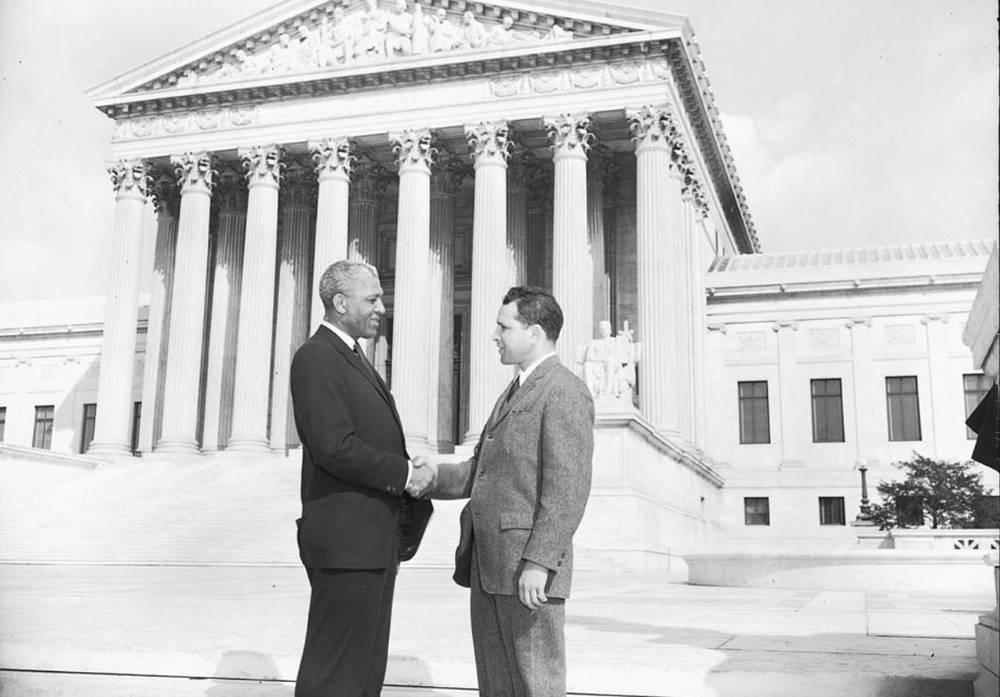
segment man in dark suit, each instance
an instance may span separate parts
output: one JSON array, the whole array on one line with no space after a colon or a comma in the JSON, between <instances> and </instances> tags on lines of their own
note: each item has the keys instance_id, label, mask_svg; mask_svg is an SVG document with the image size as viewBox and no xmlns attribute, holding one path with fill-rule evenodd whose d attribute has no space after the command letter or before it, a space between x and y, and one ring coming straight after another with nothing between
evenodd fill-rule
<instances>
[{"instance_id":1,"label":"man in dark suit","mask_svg":"<svg viewBox=\"0 0 1000 697\"><path fill-rule=\"evenodd\" d=\"M299 552L311 584L308 624L295 692L296 697L379 697L387 663L392 600L398 562L413 556L430 514L429 502L410 499L405 487L426 487L434 473L409 461L400 420L392 396L361 350L358 338L374 338L385 310L376 269L361 262L337 261L325 271L318 285L326 316L315 334L296 351L291 368L291 387L296 425L303 447L301 497L303 506L298 533Z\"/></svg>"},{"instance_id":2,"label":"man in dark suit","mask_svg":"<svg viewBox=\"0 0 1000 697\"><path fill-rule=\"evenodd\" d=\"M518 375L499 398L470 460L459 463L441 463L426 493L413 486L412 492L439 498L471 498L461 515L461 537L456 556L455 581L471 590L471 623L480 694L484 697L563 697L566 689L564 637L564 600L569 597L572 568L572 538L582 518L590 489L592 467L594 406L587 384L560 363L554 349L563 323L562 312L553 296L540 288L514 287L504 297L493 338L498 347L501 363L518 366Z\"/></svg>"}]
</instances>

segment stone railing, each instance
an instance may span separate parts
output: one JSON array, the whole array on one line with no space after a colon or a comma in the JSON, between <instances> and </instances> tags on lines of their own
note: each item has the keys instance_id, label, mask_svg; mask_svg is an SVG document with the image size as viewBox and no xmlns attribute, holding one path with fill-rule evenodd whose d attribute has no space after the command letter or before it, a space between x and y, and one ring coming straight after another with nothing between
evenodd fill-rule
<instances>
[{"instance_id":1,"label":"stone railing","mask_svg":"<svg viewBox=\"0 0 1000 697\"><path fill-rule=\"evenodd\" d=\"M899 549L967 550L986 552L996 552L1000 543L1000 530L996 529L896 529L886 532L887 537L892 540L892 548Z\"/></svg>"}]
</instances>

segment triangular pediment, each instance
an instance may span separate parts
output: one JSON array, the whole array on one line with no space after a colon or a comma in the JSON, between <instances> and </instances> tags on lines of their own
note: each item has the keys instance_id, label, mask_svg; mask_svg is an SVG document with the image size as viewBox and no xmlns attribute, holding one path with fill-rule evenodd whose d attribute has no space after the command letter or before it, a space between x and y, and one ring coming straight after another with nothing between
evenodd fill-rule
<instances>
[{"instance_id":1,"label":"triangular pediment","mask_svg":"<svg viewBox=\"0 0 1000 697\"><path fill-rule=\"evenodd\" d=\"M555 0L545 4L518 2L499 4L450 0L399 1L354 0L341 4L311 0L289 0L94 88L88 95L100 105L112 104L118 99L163 93L211 92L267 82L295 80L349 70L391 70L410 63L446 63L484 54L502 54L551 51L555 47L620 40L625 35L661 30L678 30L687 27L685 17L659 12L625 8L608 3Z\"/></svg>"}]
</instances>

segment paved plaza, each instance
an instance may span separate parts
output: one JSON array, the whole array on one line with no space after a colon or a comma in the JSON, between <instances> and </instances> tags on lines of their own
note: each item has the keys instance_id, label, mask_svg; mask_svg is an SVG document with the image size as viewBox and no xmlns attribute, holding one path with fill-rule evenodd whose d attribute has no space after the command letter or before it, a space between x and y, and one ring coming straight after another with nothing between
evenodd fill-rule
<instances>
[{"instance_id":1,"label":"paved plaza","mask_svg":"<svg viewBox=\"0 0 1000 697\"><path fill-rule=\"evenodd\" d=\"M660 575L580 573L567 612L569 687L571 694L673 697L844 697L955 697L970 696L977 669L973 632L978 615L992 608L992 597L915 596L911 594L699 587ZM122 695L291 697L306 616L307 584L303 570L291 567L223 567L6 564L0 567L0 695ZM467 592L452 583L447 568L403 568L398 582L386 697L473 697L476 693L467 611Z\"/></svg>"}]
</instances>

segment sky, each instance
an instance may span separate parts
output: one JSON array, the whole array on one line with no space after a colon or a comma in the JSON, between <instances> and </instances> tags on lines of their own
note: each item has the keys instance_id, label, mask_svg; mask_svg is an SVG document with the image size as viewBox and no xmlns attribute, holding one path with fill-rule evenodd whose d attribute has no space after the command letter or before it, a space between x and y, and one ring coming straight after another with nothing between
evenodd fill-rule
<instances>
[{"instance_id":1,"label":"sky","mask_svg":"<svg viewBox=\"0 0 1000 697\"><path fill-rule=\"evenodd\" d=\"M998 89L997 4L990 0L630 0L627 4L687 15L692 22L763 250L769 252L891 244L997 238L998 230ZM114 211L113 193L106 170L113 123L90 105L84 93L96 85L270 6L267 0L172 0L168 3L111 0L0 0L0 213L0 303L103 295L106 289ZM151 269L152 217L145 232L144 264Z\"/></svg>"}]
</instances>

